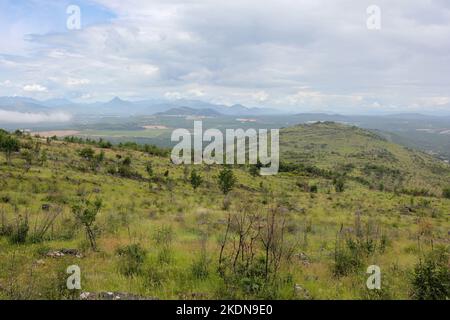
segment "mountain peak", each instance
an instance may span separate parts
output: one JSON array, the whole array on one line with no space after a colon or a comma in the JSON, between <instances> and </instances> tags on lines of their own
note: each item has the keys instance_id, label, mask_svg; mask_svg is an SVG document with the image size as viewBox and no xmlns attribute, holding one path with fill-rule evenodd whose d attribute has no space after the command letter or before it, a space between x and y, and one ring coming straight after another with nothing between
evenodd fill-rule
<instances>
[{"instance_id":1,"label":"mountain peak","mask_svg":"<svg viewBox=\"0 0 450 320\"><path fill-rule=\"evenodd\" d=\"M127 101L121 99L120 97L116 96L108 102L112 103L116 103L118 102L122 103Z\"/></svg>"}]
</instances>

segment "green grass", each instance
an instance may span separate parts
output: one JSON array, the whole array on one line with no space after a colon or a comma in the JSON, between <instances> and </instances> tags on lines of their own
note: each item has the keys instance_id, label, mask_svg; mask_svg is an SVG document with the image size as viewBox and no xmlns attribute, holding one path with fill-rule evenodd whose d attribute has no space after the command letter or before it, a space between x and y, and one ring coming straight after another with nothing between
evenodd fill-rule
<instances>
[{"instance_id":1,"label":"green grass","mask_svg":"<svg viewBox=\"0 0 450 320\"><path fill-rule=\"evenodd\" d=\"M77 154L85 145L55 141L48 143L41 141L41 152L46 149L48 160L43 164L34 161L30 169L26 171L25 160L15 153L11 165L7 165L3 153L0 157L0 213L3 225L15 226L23 217L28 216L29 230L25 244L13 244L6 233L0 237L0 299L67 299L75 297L65 288L65 269L72 264L80 265L82 277L82 290L91 292L116 291L163 299L265 298L282 299L303 299L294 290L295 283L301 285L313 299L410 299L412 290L411 277L415 266L423 255L438 246L448 246L450 199L443 199L438 192L441 185L448 181L448 168L426 155L389 143L367 131L333 124L287 128L281 135L282 160L310 165L340 173L349 162L354 166L346 175L344 192L336 192L331 178L304 171L286 172L267 177L253 177L246 166L232 168L238 182L227 198L230 203L228 211L223 208L224 198L216 182L221 166L196 166L204 181L195 192L189 182L191 167L173 165L168 158L152 156L141 152L116 148L104 149L105 161L95 170ZM263 219L275 207L278 218L285 217L284 252L276 275L267 290L247 290L246 282L254 285L265 281L257 277L221 277L218 271L220 240L225 233L228 214L244 217L240 213L260 215L263 227L267 221ZM336 242L359 238L356 233L359 225L363 239L373 239L378 245L384 236L387 240L386 247L361 258L361 265L348 274L338 277L334 275ZM90 250L83 227L75 220L71 208L82 197L101 198L104 203L95 221L98 251ZM399 183L389 175L382 178L388 188L382 192L372 186L377 179L363 174L362 169L369 163L400 170L408 177L401 181L401 187L430 188L436 196L413 196L388 189ZM137 243L146 252L138 272L128 277L121 271L124 261L117 251ZM49 214L42 207L50 204L50 212L62 210L40 243L31 243L31 236ZM366 289L366 268L372 264L380 265L382 272L382 290L376 292ZM118 155L131 157L131 170L141 175L127 178L109 174L107 169L119 163ZM68 256L56 258L45 256L48 251L74 247L84 254L82 258ZM193 271L193 265L204 252L208 256L207 276L199 278ZM158 242L156 234L168 228L172 231L172 241ZM298 185L299 180L318 186L318 193L304 192ZM156 177L151 183L147 178L146 165L150 160ZM258 257L263 255L262 244L256 239L255 252ZM231 236L236 246L238 239L236 225L232 225ZM230 241L225 249L226 256L231 257L234 245ZM360 176L369 180L369 186L354 178ZM23 144L29 143L31 138L20 138ZM163 175L168 170L168 178Z\"/></svg>"}]
</instances>

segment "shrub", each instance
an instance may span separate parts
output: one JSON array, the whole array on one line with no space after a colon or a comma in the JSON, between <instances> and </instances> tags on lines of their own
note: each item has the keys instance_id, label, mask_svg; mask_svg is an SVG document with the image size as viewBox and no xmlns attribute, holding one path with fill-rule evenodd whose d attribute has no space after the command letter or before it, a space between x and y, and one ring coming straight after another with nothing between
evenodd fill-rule
<instances>
[{"instance_id":1,"label":"shrub","mask_svg":"<svg viewBox=\"0 0 450 320\"><path fill-rule=\"evenodd\" d=\"M333 184L335 187L335 191L339 193L344 191L345 187L345 183L343 179L341 178L336 178L334 179L333 180Z\"/></svg>"},{"instance_id":2,"label":"shrub","mask_svg":"<svg viewBox=\"0 0 450 320\"><path fill-rule=\"evenodd\" d=\"M199 257L195 260L194 261L191 267L191 270L194 277L198 279L204 279L208 277L209 273L209 266L211 261L210 260L207 256L205 252L202 252Z\"/></svg>"},{"instance_id":3,"label":"shrub","mask_svg":"<svg viewBox=\"0 0 450 320\"><path fill-rule=\"evenodd\" d=\"M256 164L254 165L250 165L249 172L251 175L255 177L260 175L260 171L263 166L259 160L258 160Z\"/></svg>"},{"instance_id":4,"label":"shrub","mask_svg":"<svg viewBox=\"0 0 450 320\"><path fill-rule=\"evenodd\" d=\"M333 274L338 277L341 276L345 276L355 271L362 266L362 260L360 255L356 253L352 250L344 247L339 247L341 248L336 248L335 252L333 270Z\"/></svg>"},{"instance_id":5,"label":"shrub","mask_svg":"<svg viewBox=\"0 0 450 320\"><path fill-rule=\"evenodd\" d=\"M450 187L446 187L448 188L443 189L443 197L449 199L450 199Z\"/></svg>"},{"instance_id":6,"label":"shrub","mask_svg":"<svg viewBox=\"0 0 450 320\"><path fill-rule=\"evenodd\" d=\"M12 228L12 232L9 235L9 239L11 243L16 244L22 244L26 242L27 237L29 229L28 216L23 217L19 215L17 219L16 226Z\"/></svg>"},{"instance_id":7,"label":"shrub","mask_svg":"<svg viewBox=\"0 0 450 320\"><path fill-rule=\"evenodd\" d=\"M82 200L72 206L72 211L77 221L81 223L85 228L87 237L88 237L92 250L96 251L96 236L94 222L95 224L96 217L102 206L102 202L99 198L92 202L86 199L80 199Z\"/></svg>"},{"instance_id":8,"label":"shrub","mask_svg":"<svg viewBox=\"0 0 450 320\"><path fill-rule=\"evenodd\" d=\"M449 254L446 248L441 247L429 253L423 260L421 259L414 269L412 281L412 297L419 300L445 300L450 298L450 270L448 266L449 260Z\"/></svg>"},{"instance_id":9,"label":"shrub","mask_svg":"<svg viewBox=\"0 0 450 320\"><path fill-rule=\"evenodd\" d=\"M195 190L202 184L203 180L201 176L202 175L199 175L195 169L193 170L192 171L190 177L190 182L194 190Z\"/></svg>"},{"instance_id":10,"label":"shrub","mask_svg":"<svg viewBox=\"0 0 450 320\"><path fill-rule=\"evenodd\" d=\"M231 169L227 167L224 167L219 174L218 179L218 183L221 190L224 194L228 194L233 188L236 182L236 179Z\"/></svg>"},{"instance_id":11,"label":"shrub","mask_svg":"<svg viewBox=\"0 0 450 320\"><path fill-rule=\"evenodd\" d=\"M153 176L154 176L154 172L153 167L151 162L147 162L146 167L146 171L148 175L150 180L152 180Z\"/></svg>"},{"instance_id":12,"label":"shrub","mask_svg":"<svg viewBox=\"0 0 450 320\"><path fill-rule=\"evenodd\" d=\"M13 152L16 152L20 150L19 143L19 141L15 138L8 135L2 134L0 134L0 151L4 151L8 164L12 163L11 162L11 156Z\"/></svg>"},{"instance_id":13,"label":"shrub","mask_svg":"<svg viewBox=\"0 0 450 320\"><path fill-rule=\"evenodd\" d=\"M172 251L171 247L174 234L173 229L169 226L163 226L157 230L153 238L159 248L158 257L158 262L163 263L169 264L172 260Z\"/></svg>"},{"instance_id":14,"label":"shrub","mask_svg":"<svg viewBox=\"0 0 450 320\"><path fill-rule=\"evenodd\" d=\"M8 195L3 195L0 197L0 201L3 203L10 203L11 201L11 197Z\"/></svg>"},{"instance_id":15,"label":"shrub","mask_svg":"<svg viewBox=\"0 0 450 320\"><path fill-rule=\"evenodd\" d=\"M145 261L146 253L145 249L144 249L138 244L132 244L124 247L118 248L116 252L120 259L119 264L119 271L126 276L131 276L141 274L143 265Z\"/></svg>"},{"instance_id":16,"label":"shrub","mask_svg":"<svg viewBox=\"0 0 450 320\"><path fill-rule=\"evenodd\" d=\"M86 147L82 149L78 152L80 156L86 160L91 161L94 157L95 152L94 151L91 147Z\"/></svg>"}]
</instances>

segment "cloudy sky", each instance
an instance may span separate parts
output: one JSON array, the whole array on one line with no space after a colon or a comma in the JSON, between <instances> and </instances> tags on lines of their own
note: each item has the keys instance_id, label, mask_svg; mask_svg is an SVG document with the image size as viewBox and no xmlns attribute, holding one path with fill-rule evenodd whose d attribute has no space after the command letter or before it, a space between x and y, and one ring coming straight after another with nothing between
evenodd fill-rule
<instances>
[{"instance_id":1,"label":"cloudy sky","mask_svg":"<svg viewBox=\"0 0 450 320\"><path fill-rule=\"evenodd\" d=\"M240 103L250 106L264 106L299 111L321 111L353 113L397 112L450 113L450 1L446 0L267 0L128 0L66 1L36 0L24 1L0 0L0 96L26 96L39 99L66 98L80 102L105 101L117 96L126 99L166 98L171 99L187 98L229 104ZM67 20L74 17L66 11L70 4L80 7L81 29L68 29ZM366 13L370 4L380 7L381 29L368 29L367 20L373 21L373 11Z\"/></svg>"}]
</instances>

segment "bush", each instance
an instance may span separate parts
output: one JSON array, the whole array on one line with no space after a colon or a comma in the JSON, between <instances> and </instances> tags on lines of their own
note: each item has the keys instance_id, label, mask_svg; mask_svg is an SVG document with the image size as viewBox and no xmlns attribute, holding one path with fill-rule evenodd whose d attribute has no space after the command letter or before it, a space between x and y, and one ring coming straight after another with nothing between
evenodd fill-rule
<instances>
[{"instance_id":1,"label":"bush","mask_svg":"<svg viewBox=\"0 0 450 320\"><path fill-rule=\"evenodd\" d=\"M202 184L203 180L201 176L202 175L199 175L195 169L193 170L192 171L190 177L190 182L194 190L195 190Z\"/></svg>"},{"instance_id":2,"label":"bush","mask_svg":"<svg viewBox=\"0 0 450 320\"><path fill-rule=\"evenodd\" d=\"M337 248L335 252L333 270L333 274L337 277L341 276L345 276L353 272L354 272L360 268L362 264L362 260L360 255L355 253L354 251L347 248Z\"/></svg>"},{"instance_id":3,"label":"bush","mask_svg":"<svg viewBox=\"0 0 450 320\"><path fill-rule=\"evenodd\" d=\"M117 249L117 254L120 258L119 265L119 270L123 275L127 276L131 276L141 274L143 265L145 261L146 253L145 249L144 249L138 244L133 244Z\"/></svg>"},{"instance_id":4,"label":"bush","mask_svg":"<svg viewBox=\"0 0 450 320\"><path fill-rule=\"evenodd\" d=\"M81 199L77 203L72 206L72 211L77 221L81 223L84 227L92 249L94 251L96 251L96 228L94 224L96 219L96 217L102 206L102 202L101 199L97 199L93 202L86 199Z\"/></svg>"},{"instance_id":5,"label":"bush","mask_svg":"<svg viewBox=\"0 0 450 320\"><path fill-rule=\"evenodd\" d=\"M84 159L89 161L93 159L95 154L94 150L90 147L86 147L82 149L77 153L79 153L80 157L84 158Z\"/></svg>"},{"instance_id":6,"label":"bush","mask_svg":"<svg viewBox=\"0 0 450 320\"><path fill-rule=\"evenodd\" d=\"M335 191L339 193L343 192L345 188L345 183L343 179L341 178L336 178L332 180L335 187Z\"/></svg>"},{"instance_id":7,"label":"bush","mask_svg":"<svg viewBox=\"0 0 450 320\"><path fill-rule=\"evenodd\" d=\"M446 187L448 188L443 189L443 197L449 199L450 199L450 187Z\"/></svg>"},{"instance_id":8,"label":"bush","mask_svg":"<svg viewBox=\"0 0 450 320\"><path fill-rule=\"evenodd\" d=\"M157 230L153 238L159 248L158 257L159 263L164 264L170 264L172 261L172 241L174 236L174 232L170 226L163 226Z\"/></svg>"},{"instance_id":9,"label":"bush","mask_svg":"<svg viewBox=\"0 0 450 320\"><path fill-rule=\"evenodd\" d=\"M221 190L225 195L229 193L232 189L236 183L236 179L231 169L227 167L224 167L222 171L220 173L218 177L218 183Z\"/></svg>"},{"instance_id":10,"label":"bush","mask_svg":"<svg viewBox=\"0 0 450 320\"><path fill-rule=\"evenodd\" d=\"M12 231L9 235L9 239L11 243L16 244L22 244L26 242L27 237L29 229L28 216L23 217L19 216L17 220L16 226L12 228Z\"/></svg>"},{"instance_id":11,"label":"bush","mask_svg":"<svg viewBox=\"0 0 450 320\"><path fill-rule=\"evenodd\" d=\"M413 273L412 284L412 297L419 300L445 300L450 298L450 270L448 266L449 260L449 253L445 247L441 247L431 252L422 260L416 265Z\"/></svg>"},{"instance_id":12,"label":"bush","mask_svg":"<svg viewBox=\"0 0 450 320\"><path fill-rule=\"evenodd\" d=\"M208 277L209 273L209 267L211 260L207 257L206 253L203 252L193 263L191 267L191 270L194 277L198 279L204 279Z\"/></svg>"},{"instance_id":13,"label":"bush","mask_svg":"<svg viewBox=\"0 0 450 320\"><path fill-rule=\"evenodd\" d=\"M12 163L11 162L11 156L13 152L16 152L20 150L20 144L18 140L12 136L6 135L2 133L1 135L0 133L0 151L4 151L8 164Z\"/></svg>"}]
</instances>

